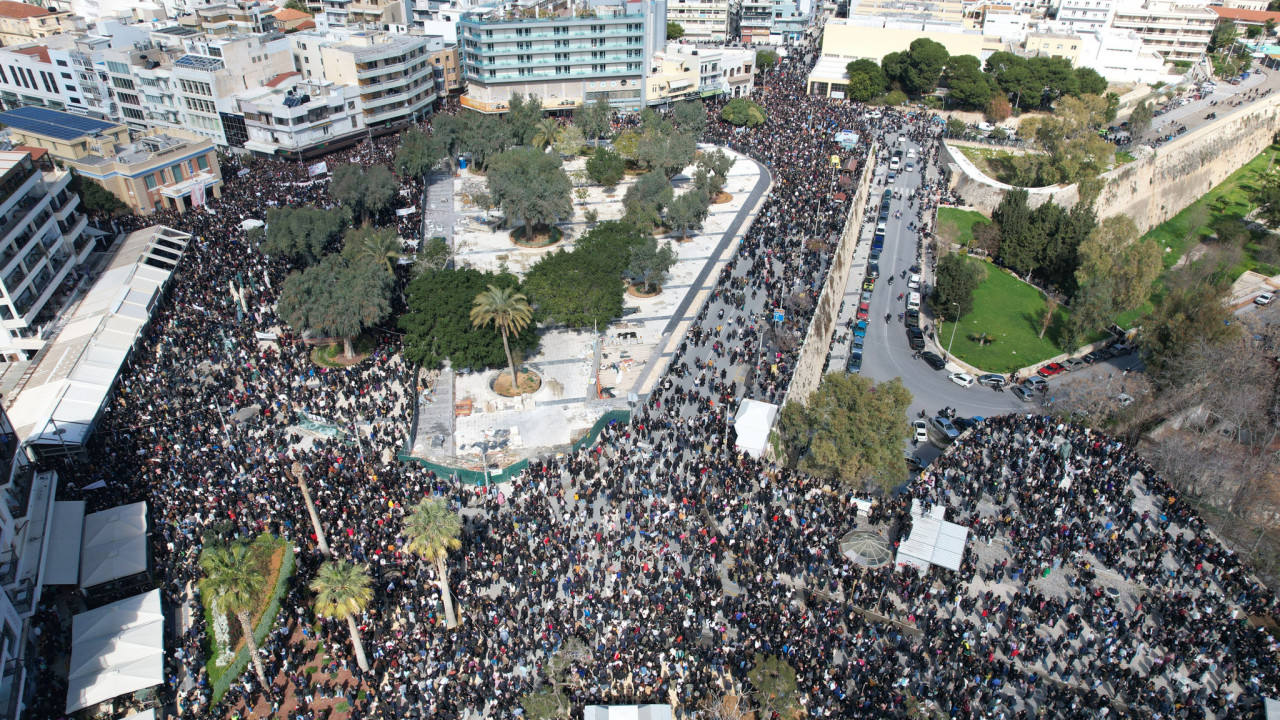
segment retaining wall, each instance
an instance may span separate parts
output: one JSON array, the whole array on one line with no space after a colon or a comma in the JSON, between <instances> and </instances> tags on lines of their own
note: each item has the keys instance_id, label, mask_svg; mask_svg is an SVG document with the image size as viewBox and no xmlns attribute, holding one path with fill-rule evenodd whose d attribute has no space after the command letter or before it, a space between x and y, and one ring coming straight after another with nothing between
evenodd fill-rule
<instances>
[{"instance_id":1,"label":"retaining wall","mask_svg":"<svg viewBox=\"0 0 1280 720\"><path fill-rule=\"evenodd\" d=\"M945 169L949 188L959 194L965 203L989 216L1002 200L1006 192L1015 186L997 181L982 173L958 148L963 147L991 148L991 146L961 141L944 140L941 146L940 161ZM1028 203L1031 209L1051 200L1068 209L1078 201L1078 191L1075 185L1056 185L1038 188L1028 188Z\"/></svg>"},{"instance_id":2,"label":"retaining wall","mask_svg":"<svg viewBox=\"0 0 1280 720\"><path fill-rule=\"evenodd\" d=\"M784 402L805 402L810 394L818 388L828 354L833 333L838 320L840 307L851 270L876 164L878 148L874 143L869 149L857 190L850 200L851 207L835 251L796 365Z\"/></svg>"}]
</instances>

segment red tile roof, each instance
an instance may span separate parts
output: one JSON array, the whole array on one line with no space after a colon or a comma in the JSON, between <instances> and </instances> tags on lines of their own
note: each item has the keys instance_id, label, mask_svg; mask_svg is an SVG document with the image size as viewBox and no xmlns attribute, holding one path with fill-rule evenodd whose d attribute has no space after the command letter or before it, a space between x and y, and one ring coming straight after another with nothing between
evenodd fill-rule
<instances>
[{"instance_id":1,"label":"red tile roof","mask_svg":"<svg viewBox=\"0 0 1280 720\"><path fill-rule=\"evenodd\" d=\"M15 52L32 56L39 57L41 61L47 64L51 62L47 46L32 46L30 47L20 48L15 50Z\"/></svg>"},{"instance_id":2,"label":"red tile roof","mask_svg":"<svg viewBox=\"0 0 1280 720\"><path fill-rule=\"evenodd\" d=\"M0 0L0 17L13 18L25 18L36 17L49 14L48 8L10 0Z\"/></svg>"},{"instance_id":3,"label":"red tile roof","mask_svg":"<svg viewBox=\"0 0 1280 720\"><path fill-rule=\"evenodd\" d=\"M1265 24L1270 19L1280 23L1280 12L1261 11L1215 6L1209 6L1209 9L1217 13L1220 18L1254 24Z\"/></svg>"},{"instance_id":4,"label":"red tile roof","mask_svg":"<svg viewBox=\"0 0 1280 720\"><path fill-rule=\"evenodd\" d=\"M297 71L291 71L276 75L265 83L266 86L274 88L290 77L295 76L299 76L302 74Z\"/></svg>"},{"instance_id":5,"label":"red tile roof","mask_svg":"<svg viewBox=\"0 0 1280 720\"><path fill-rule=\"evenodd\" d=\"M286 21L309 19L313 18L310 14L290 8L280 8L271 14L279 21Z\"/></svg>"},{"instance_id":6,"label":"red tile roof","mask_svg":"<svg viewBox=\"0 0 1280 720\"><path fill-rule=\"evenodd\" d=\"M46 155L48 151L46 149L23 145L16 145L13 150L29 153L33 161L37 161Z\"/></svg>"},{"instance_id":7,"label":"red tile roof","mask_svg":"<svg viewBox=\"0 0 1280 720\"><path fill-rule=\"evenodd\" d=\"M304 20L295 28L298 30L303 30L312 29L316 28L316 23L312 20Z\"/></svg>"}]
</instances>

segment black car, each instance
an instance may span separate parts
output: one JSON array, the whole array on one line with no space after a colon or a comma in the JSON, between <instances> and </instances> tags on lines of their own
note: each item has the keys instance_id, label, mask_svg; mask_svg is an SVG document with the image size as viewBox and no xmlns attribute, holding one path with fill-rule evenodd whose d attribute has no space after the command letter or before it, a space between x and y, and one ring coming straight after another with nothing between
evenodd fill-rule
<instances>
[{"instance_id":1,"label":"black car","mask_svg":"<svg viewBox=\"0 0 1280 720\"><path fill-rule=\"evenodd\" d=\"M906 332L910 349L916 350L922 350L925 346L924 334L919 328L909 327Z\"/></svg>"},{"instance_id":2,"label":"black car","mask_svg":"<svg viewBox=\"0 0 1280 720\"><path fill-rule=\"evenodd\" d=\"M932 352L923 352L920 357L932 368L936 371L944 369L946 364L942 357Z\"/></svg>"},{"instance_id":3,"label":"black car","mask_svg":"<svg viewBox=\"0 0 1280 720\"><path fill-rule=\"evenodd\" d=\"M869 256L869 261L873 263L878 262L881 256L881 251L873 249Z\"/></svg>"},{"instance_id":4,"label":"black car","mask_svg":"<svg viewBox=\"0 0 1280 720\"><path fill-rule=\"evenodd\" d=\"M889 210L882 208L879 214L878 219L880 222L884 222L888 220L889 216Z\"/></svg>"},{"instance_id":5,"label":"black car","mask_svg":"<svg viewBox=\"0 0 1280 720\"><path fill-rule=\"evenodd\" d=\"M912 308L907 310L905 315L907 327L919 328L920 322L920 315L917 309Z\"/></svg>"},{"instance_id":6,"label":"black car","mask_svg":"<svg viewBox=\"0 0 1280 720\"><path fill-rule=\"evenodd\" d=\"M878 278L880 275L879 265L875 262L871 262L868 266L867 272L867 276L873 278Z\"/></svg>"},{"instance_id":7,"label":"black car","mask_svg":"<svg viewBox=\"0 0 1280 720\"><path fill-rule=\"evenodd\" d=\"M863 352L860 350L855 349L848 360L847 367L848 372L853 373L859 372L862 366Z\"/></svg>"}]
</instances>

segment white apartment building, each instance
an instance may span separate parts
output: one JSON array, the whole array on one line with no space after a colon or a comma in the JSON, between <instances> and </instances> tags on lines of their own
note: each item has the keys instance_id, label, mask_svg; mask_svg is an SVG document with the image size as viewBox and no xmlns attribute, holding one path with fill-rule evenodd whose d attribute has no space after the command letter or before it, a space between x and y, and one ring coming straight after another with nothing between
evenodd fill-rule
<instances>
[{"instance_id":1,"label":"white apartment building","mask_svg":"<svg viewBox=\"0 0 1280 720\"><path fill-rule=\"evenodd\" d=\"M294 65L306 78L349 86L358 94L362 125L372 128L390 128L429 116L433 111L437 96L434 69L429 56L445 47L440 37L393 35L381 32L351 32L345 41L335 41L320 33L296 33L285 37L291 45Z\"/></svg>"},{"instance_id":2,"label":"white apartment building","mask_svg":"<svg viewBox=\"0 0 1280 720\"><path fill-rule=\"evenodd\" d=\"M667 21L680 24L685 33L684 39L694 42L724 42L729 39L730 0L667 0Z\"/></svg>"},{"instance_id":3,"label":"white apartment building","mask_svg":"<svg viewBox=\"0 0 1280 720\"><path fill-rule=\"evenodd\" d=\"M1218 17L1204 2L1177 0L1120 0L1115 6L1112 27L1121 30L1132 30L1141 38L1146 49L1157 52L1168 61L1186 60L1195 61L1201 58L1205 53Z\"/></svg>"},{"instance_id":4,"label":"white apartment building","mask_svg":"<svg viewBox=\"0 0 1280 720\"><path fill-rule=\"evenodd\" d=\"M1165 70L1166 60L1157 52L1149 48L1139 35L1132 31L1105 28L1081 36L1081 50L1075 64L1082 67L1090 67L1111 82L1124 83L1140 82L1149 84L1177 81Z\"/></svg>"},{"instance_id":5,"label":"white apartment building","mask_svg":"<svg viewBox=\"0 0 1280 720\"><path fill-rule=\"evenodd\" d=\"M1117 0L1061 0L1056 11L1056 27L1061 33L1082 35L1108 27L1112 19Z\"/></svg>"},{"instance_id":6,"label":"white apartment building","mask_svg":"<svg viewBox=\"0 0 1280 720\"><path fill-rule=\"evenodd\" d=\"M741 0L739 5L738 22L738 38L745 43L768 43L773 32L773 0Z\"/></svg>"},{"instance_id":7,"label":"white apartment building","mask_svg":"<svg viewBox=\"0 0 1280 720\"><path fill-rule=\"evenodd\" d=\"M36 44L0 49L0 104L6 110L24 106L40 106L100 118L107 118L113 113L106 83L97 73L92 60L92 49L87 39L64 35L47 38Z\"/></svg>"},{"instance_id":8,"label":"white apartment building","mask_svg":"<svg viewBox=\"0 0 1280 720\"><path fill-rule=\"evenodd\" d=\"M363 123L363 110L357 88L321 80L306 79L296 72L258 89L237 93L239 111L243 115L249 137L243 146L255 155L270 157L284 157L301 160L338 149L366 137L367 131Z\"/></svg>"},{"instance_id":9,"label":"white apartment building","mask_svg":"<svg viewBox=\"0 0 1280 720\"><path fill-rule=\"evenodd\" d=\"M50 302L59 292L65 280L88 256L92 249L92 238L84 232L88 217L79 211L79 197L67 189L72 175L66 170L41 170L26 150L0 151L0 329L0 354L5 362L26 359L44 346L52 317L59 304Z\"/></svg>"},{"instance_id":10,"label":"white apartment building","mask_svg":"<svg viewBox=\"0 0 1280 720\"><path fill-rule=\"evenodd\" d=\"M747 48L713 47L702 47L673 42L666 45L664 53L655 57L669 61L681 59L691 66L696 65L697 85L687 96L691 97L710 97L721 95L732 97L748 97L754 88L755 51Z\"/></svg>"}]
</instances>

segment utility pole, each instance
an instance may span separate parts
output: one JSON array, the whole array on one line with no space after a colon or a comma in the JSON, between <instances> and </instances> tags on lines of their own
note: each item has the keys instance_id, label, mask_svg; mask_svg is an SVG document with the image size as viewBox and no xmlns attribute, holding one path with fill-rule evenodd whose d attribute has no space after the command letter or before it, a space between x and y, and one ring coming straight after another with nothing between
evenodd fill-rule
<instances>
[{"instance_id":1,"label":"utility pole","mask_svg":"<svg viewBox=\"0 0 1280 720\"><path fill-rule=\"evenodd\" d=\"M947 350L947 359L951 360L951 348L954 341L955 332L960 318L959 313L959 308L958 303L952 301L951 305L956 307L957 315L953 322L953 329Z\"/></svg>"}]
</instances>

